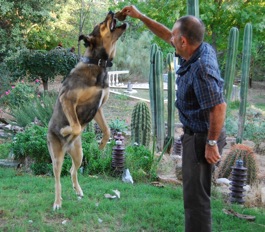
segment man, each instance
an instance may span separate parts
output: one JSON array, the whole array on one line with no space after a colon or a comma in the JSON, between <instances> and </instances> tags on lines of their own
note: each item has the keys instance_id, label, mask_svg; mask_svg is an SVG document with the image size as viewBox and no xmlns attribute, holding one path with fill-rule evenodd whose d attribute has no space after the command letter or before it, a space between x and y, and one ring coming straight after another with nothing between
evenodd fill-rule
<instances>
[{"instance_id":1,"label":"man","mask_svg":"<svg viewBox=\"0 0 265 232\"><path fill-rule=\"evenodd\" d=\"M180 120L183 125L184 131L184 135L182 139L183 149L183 164L182 168L183 176L183 186L185 217L185 232L208 232L212 230L211 225L211 204L210 200L211 192L211 184L213 167L220 159L220 153L225 143L225 136L222 130L225 118L226 106L223 95L223 81L220 76L216 55L212 47L208 44L203 42L205 30L204 25L201 20L193 16L184 16L177 20L171 31L166 27L141 13L135 6L127 6L122 11L123 14L139 19L156 35L174 47L177 56L181 58L180 68L177 71L178 78L176 82L178 86L177 94L176 107L178 108Z\"/></svg>"}]
</instances>

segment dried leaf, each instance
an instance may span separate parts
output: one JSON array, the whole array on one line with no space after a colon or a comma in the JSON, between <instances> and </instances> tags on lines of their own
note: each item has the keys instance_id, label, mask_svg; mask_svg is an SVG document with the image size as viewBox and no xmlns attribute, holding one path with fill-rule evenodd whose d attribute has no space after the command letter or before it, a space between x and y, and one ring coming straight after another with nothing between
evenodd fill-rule
<instances>
[{"instance_id":1,"label":"dried leaf","mask_svg":"<svg viewBox=\"0 0 265 232\"><path fill-rule=\"evenodd\" d=\"M114 199L118 197L115 195L108 194L104 194L105 198L110 199Z\"/></svg>"},{"instance_id":2,"label":"dried leaf","mask_svg":"<svg viewBox=\"0 0 265 232\"><path fill-rule=\"evenodd\" d=\"M112 190L119 199L120 197L120 191L116 190Z\"/></svg>"}]
</instances>

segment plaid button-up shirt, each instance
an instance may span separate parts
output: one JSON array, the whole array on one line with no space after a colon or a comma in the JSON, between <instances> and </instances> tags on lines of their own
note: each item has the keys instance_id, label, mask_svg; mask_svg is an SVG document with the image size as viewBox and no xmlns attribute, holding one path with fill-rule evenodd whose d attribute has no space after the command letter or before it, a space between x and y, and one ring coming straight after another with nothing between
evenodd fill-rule
<instances>
[{"instance_id":1,"label":"plaid button-up shirt","mask_svg":"<svg viewBox=\"0 0 265 232\"><path fill-rule=\"evenodd\" d=\"M206 43L202 43L201 45L188 61L182 60L180 67L176 72L178 76L176 82L178 87L176 95L177 99L175 104L179 111L180 120L184 127L189 127L193 131L198 133L201 132L207 132L209 128L209 113L211 108L224 102L223 91L223 80L220 76L220 73L215 52L211 46Z\"/></svg>"}]
</instances>

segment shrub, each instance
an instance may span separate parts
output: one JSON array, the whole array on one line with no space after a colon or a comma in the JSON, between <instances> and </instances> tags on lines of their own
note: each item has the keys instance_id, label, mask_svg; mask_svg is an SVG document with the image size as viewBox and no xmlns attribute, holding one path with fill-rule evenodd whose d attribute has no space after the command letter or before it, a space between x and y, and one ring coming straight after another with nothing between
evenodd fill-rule
<instances>
[{"instance_id":1,"label":"shrub","mask_svg":"<svg viewBox=\"0 0 265 232\"><path fill-rule=\"evenodd\" d=\"M57 98L57 93L53 92L49 92L51 93L40 96L36 98L29 99L28 101L21 104L17 106L15 106L10 109L11 113L10 113L15 119L17 124L22 127L25 127L33 122L37 120L39 124L43 125L44 126L48 126L49 121L52 115L55 102Z\"/></svg>"},{"instance_id":2,"label":"shrub","mask_svg":"<svg viewBox=\"0 0 265 232\"><path fill-rule=\"evenodd\" d=\"M151 173L154 160L153 155L149 149L142 145L140 146L128 146L125 151L126 168L128 168L129 169L132 176L135 181L141 181L146 180L152 177L152 173Z\"/></svg>"},{"instance_id":3,"label":"shrub","mask_svg":"<svg viewBox=\"0 0 265 232\"><path fill-rule=\"evenodd\" d=\"M218 171L218 174L219 178L230 178L231 176L231 167L236 165L236 161L239 159L243 159L243 166L247 168L247 184L253 184L257 180L258 166L257 164L255 155L252 148L242 144L235 144L231 149L230 151L221 162L220 167Z\"/></svg>"},{"instance_id":4,"label":"shrub","mask_svg":"<svg viewBox=\"0 0 265 232\"><path fill-rule=\"evenodd\" d=\"M27 127L24 132L17 133L12 142L12 147L14 154L15 159L19 160L23 160L28 156L32 158L37 163L50 163L51 161L47 146L47 141L46 137L47 133L47 128L41 127L36 125L32 125L28 127Z\"/></svg>"},{"instance_id":5,"label":"shrub","mask_svg":"<svg viewBox=\"0 0 265 232\"><path fill-rule=\"evenodd\" d=\"M26 76L29 81L33 81L37 79L41 79L43 83L44 90L48 90L48 80L53 80L57 75L61 75L65 76L68 75L72 68L77 64L78 58L75 54L66 49L62 48L60 49L53 49L49 51L43 50L37 50L21 49L17 57L13 57L9 59L7 63L9 70L11 74L14 78L23 78Z\"/></svg>"},{"instance_id":6,"label":"shrub","mask_svg":"<svg viewBox=\"0 0 265 232\"><path fill-rule=\"evenodd\" d=\"M253 108L252 106L247 108L247 113L245 126L243 135L244 139L250 140L256 143L260 143L264 141L265 137L265 127L264 116L262 112L254 107ZM226 132L228 136L237 136L238 126L238 115L234 113L232 114L231 110L229 109L228 108L227 115L225 124L226 130ZM232 101L231 104L233 103Z\"/></svg>"},{"instance_id":7,"label":"shrub","mask_svg":"<svg viewBox=\"0 0 265 232\"><path fill-rule=\"evenodd\" d=\"M118 119L111 120L109 124L109 125L111 132L112 136L116 134L118 133L116 132L126 132L124 131L128 129L128 125L127 125L125 120L120 120L117 118Z\"/></svg>"},{"instance_id":8,"label":"shrub","mask_svg":"<svg viewBox=\"0 0 265 232\"><path fill-rule=\"evenodd\" d=\"M35 92L35 88L30 85L30 84L22 82L18 82L15 86L10 86L8 90L5 91L5 93L0 99L1 104L2 104L12 109L12 107L19 106L19 105L24 103L28 103L28 101L36 97Z\"/></svg>"},{"instance_id":9,"label":"shrub","mask_svg":"<svg viewBox=\"0 0 265 232\"><path fill-rule=\"evenodd\" d=\"M4 159L8 158L10 152L11 146L12 145L8 142L4 142L6 143L0 144L0 159Z\"/></svg>"},{"instance_id":10,"label":"shrub","mask_svg":"<svg viewBox=\"0 0 265 232\"><path fill-rule=\"evenodd\" d=\"M48 174L46 173L52 174L53 170L52 172L52 164L50 163L33 163L30 167L30 168L32 171L34 175L43 175Z\"/></svg>"},{"instance_id":11,"label":"shrub","mask_svg":"<svg viewBox=\"0 0 265 232\"><path fill-rule=\"evenodd\" d=\"M36 175L40 175L50 173L52 169L51 160L47 145L47 141L46 137L47 133L47 128L34 125L30 125L32 126L27 127L25 131L17 134L14 138L12 143L12 147L15 157L15 159L23 161L27 156L33 158L34 162L31 166L32 171ZM97 143L95 140L95 134L90 132L86 132L82 135L84 158L86 164L86 172L92 175L97 174L109 173L111 166L111 148L104 151L100 151ZM71 157L66 154L64 161L61 174L63 176L69 174L70 169L72 165Z\"/></svg>"},{"instance_id":12,"label":"shrub","mask_svg":"<svg viewBox=\"0 0 265 232\"><path fill-rule=\"evenodd\" d=\"M70 174L70 170L72 166L72 160L70 156L68 155L66 155L64 159L64 160L61 172L61 176L66 176Z\"/></svg>"},{"instance_id":13,"label":"shrub","mask_svg":"<svg viewBox=\"0 0 265 232\"><path fill-rule=\"evenodd\" d=\"M7 67L5 63L0 63L0 84L1 82L0 88L0 103L2 103L2 99L1 98L5 96L6 94L6 90L7 92L10 87L10 81L11 81L9 77L9 72Z\"/></svg>"},{"instance_id":14,"label":"shrub","mask_svg":"<svg viewBox=\"0 0 265 232\"><path fill-rule=\"evenodd\" d=\"M98 142L96 141L96 137L94 133L88 132L84 133L83 132L82 139L83 143L84 165L83 163L84 169L84 173L86 174L93 175L102 174L109 175L112 171L111 164L112 156L111 158L112 149L113 145L114 147L114 142L107 144L106 148L104 150L100 150L98 146Z\"/></svg>"}]
</instances>

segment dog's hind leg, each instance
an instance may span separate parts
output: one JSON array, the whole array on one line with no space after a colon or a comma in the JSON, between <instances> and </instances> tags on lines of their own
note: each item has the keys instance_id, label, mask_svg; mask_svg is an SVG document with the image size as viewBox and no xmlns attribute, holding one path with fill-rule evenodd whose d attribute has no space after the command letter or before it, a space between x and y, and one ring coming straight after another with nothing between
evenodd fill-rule
<instances>
[{"instance_id":1,"label":"dog's hind leg","mask_svg":"<svg viewBox=\"0 0 265 232\"><path fill-rule=\"evenodd\" d=\"M65 153L63 149L62 144L54 137L51 139L49 139L50 136L48 135L48 148L50 153L51 159L52 157L53 170L55 181L55 200L53 205L53 209L56 210L60 208L61 208L62 203L61 192L61 184L60 179L61 171Z\"/></svg>"},{"instance_id":2,"label":"dog's hind leg","mask_svg":"<svg viewBox=\"0 0 265 232\"><path fill-rule=\"evenodd\" d=\"M81 136L77 137L73 144L72 143L71 147L68 152L70 155L72 159L72 166L70 170L73 187L75 189L76 193L79 197L83 197L83 192L80 186L78 181L77 172L80 166L81 166L83 155L82 147Z\"/></svg>"},{"instance_id":3,"label":"dog's hind leg","mask_svg":"<svg viewBox=\"0 0 265 232\"><path fill-rule=\"evenodd\" d=\"M103 137L99 146L100 149L103 149L108 141L109 141L110 134L110 130L107 124L101 108L99 108L94 118L95 122L96 121L100 128L103 134Z\"/></svg>"}]
</instances>

